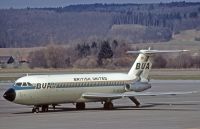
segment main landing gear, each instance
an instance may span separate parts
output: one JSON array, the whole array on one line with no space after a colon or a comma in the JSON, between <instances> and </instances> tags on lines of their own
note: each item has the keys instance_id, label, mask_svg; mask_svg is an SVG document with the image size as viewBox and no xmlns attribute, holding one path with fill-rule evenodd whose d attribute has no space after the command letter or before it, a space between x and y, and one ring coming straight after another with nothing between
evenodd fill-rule
<instances>
[{"instance_id":1,"label":"main landing gear","mask_svg":"<svg viewBox=\"0 0 200 129\"><path fill-rule=\"evenodd\" d=\"M111 110L114 109L113 103L110 101L109 102L105 102L104 105L103 109L107 110Z\"/></svg>"},{"instance_id":2,"label":"main landing gear","mask_svg":"<svg viewBox=\"0 0 200 129\"><path fill-rule=\"evenodd\" d=\"M76 109L79 110L84 110L85 108L85 103L83 102L80 102L76 103Z\"/></svg>"},{"instance_id":3,"label":"main landing gear","mask_svg":"<svg viewBox=\"0 0 200 129\"><path fill-rule=\"evenodd\" d=\"M113 103L110 101L106 101L104 104L103 109L107 110L111 110L114 109ZM84 110L85 108L85 103L83 102L80 102L76 103L76 109L79 110Z\"/></svg>"}]
</instances>

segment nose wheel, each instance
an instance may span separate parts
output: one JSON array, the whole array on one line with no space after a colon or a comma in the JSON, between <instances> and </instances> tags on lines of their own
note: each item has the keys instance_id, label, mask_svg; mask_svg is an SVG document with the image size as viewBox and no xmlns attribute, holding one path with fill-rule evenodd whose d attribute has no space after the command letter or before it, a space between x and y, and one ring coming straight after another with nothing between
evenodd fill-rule
<instances>
[{"instance_id":1,"label":"nose wheel","mask_svg":"<svg viewBox=\"0 0 200 129\"><path fill-rule=\"evenodd\" d=\"M50 106L46 105L41 105L41 106L34 106L32 110L32 113L39 113L40 111L40 107L41 107L41 112L48 112L48 107Z\"/></svg>"},{"instance_id":2,"label":"nose wheel","mask_svg":"<svg viewBox=\"0 0 200 129\"><path fill-rule=\"evenodd\" d=\"M38 106L34 106L32 110L32 113L39 113L39 107Z\"/></svg>"}]
</instances>

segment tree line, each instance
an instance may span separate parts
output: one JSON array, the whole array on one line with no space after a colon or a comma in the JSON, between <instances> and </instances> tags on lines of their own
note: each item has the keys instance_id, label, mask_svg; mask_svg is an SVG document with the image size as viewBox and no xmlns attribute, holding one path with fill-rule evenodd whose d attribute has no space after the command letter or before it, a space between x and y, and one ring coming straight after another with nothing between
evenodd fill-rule
<instances>
[{"instance_id":1,"label":"tree line","mask_svg":"<svg viewBox=\"0 0 200 129\"><path fill-rule=\"evenodd\" d=\"M126 54L127 51L131 49L132 50L138 50L138 48L130 48L130 45L126 43L119 43L118 41L114 40L103 40L101 41L95 41L87 43L86 42L82 43L83 44L79 43L78 44L65 47L58 45L52 45L54 44L49 45L45 48L40 49L36 51L31 52L29 55L29 64L30 68L34 68L38 67L43 68L99 68L108 68L112 69L123 68L130 68L132 65L136 56ZM172 56L164 55L157 55L154 59L154 63L153 67L156 68L200 68L200 55L194 55L190 53L184 53Z\"/></svg>"},{"instance_id":2,"label":"tree line","mask_svg":"<svg viewBox=\"0 0 200 129\"><path fill-rule=\"evenodd\" d=\"M32 68L38 67L45 68L66 68L70 67L81 68L93 68L95 67L110 68L114 66L118 67L123 66L127 66L130 64L126 63L130 60L130 56L124 56L129 48L128 44L126 43L120 43L120 44L115 40L111 41L105 40L101 40L103 41L94 41L89 43L83 42L85 43L79 43L65 47L64 47L60 45L51 44L44 48L34 51L29 54L29 66Z\"/></svg>"}]
</instances>

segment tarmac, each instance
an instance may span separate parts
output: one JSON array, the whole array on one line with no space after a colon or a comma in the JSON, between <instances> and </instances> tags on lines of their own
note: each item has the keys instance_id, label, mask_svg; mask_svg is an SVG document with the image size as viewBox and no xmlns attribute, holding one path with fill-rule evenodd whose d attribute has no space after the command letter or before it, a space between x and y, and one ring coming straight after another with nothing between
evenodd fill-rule
<instances>
[{"instance_id":1,"label":"tarmac","mask_svg":"<svg viewBox=\"0 0 200 129\"><path fill-rule=\"evenodd\" d=\"M138 98L142 104L141 108L136 108L134 104L130 100L126 98L121 99L113 101L115 108L114 110L102 110L103 105L99 102L91 103L86 103L86 110L78 111L74 108L76 107L72 104L61 104L54 112L51 108L49 112L43 113L31 113L32 106L18 105L7 101L2 98L3 92L13 84L9 83L0 82L0 129L34 129L38 128L43 129L135 129L200 129L200 93L191 94L175 96L168 96L140 97ZM200 91L200 80L151 80L152 87L148 92L157 92L180 91Z\"/></svg>"}]
</instances>

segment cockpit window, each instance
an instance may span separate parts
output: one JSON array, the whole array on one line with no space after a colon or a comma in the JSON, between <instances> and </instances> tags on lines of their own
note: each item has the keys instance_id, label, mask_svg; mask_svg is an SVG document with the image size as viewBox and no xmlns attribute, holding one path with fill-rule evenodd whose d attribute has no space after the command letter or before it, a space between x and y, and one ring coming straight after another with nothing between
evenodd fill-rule
<instances>
[{"instance_id":1,"label":"cockpit window","mask_svg":"<svg viewBox=\"0 0 200 129\"><path fill-rule=\"evenodd\" d=\"M33 86L31 83L27 82L28 86Z\"/></svg>"},{"instance_id":2,"label":"cockpit window","mask_svg":"<svg viewBox=\"0 0 200 129\"><path fill-rule=\"evenodd\" d=\"M23 82L22 86L27 86L26 82Z\"/></svg>"},{"instance_id":3,"label":"cockpit window","mask_svg":"<svg viewBox=\"0 0 200 129\"><path fill-rule=\"evenodd\" d=\"M18 82L14 84L16 85L14 86L34 86L29 82Z\"/></svg>"},{"instance_id":4,"label":"cockpit window","mask_svg":"<svg viewBox=\"0 0 200 129\"><path fill-rule=\"evenodd\" d=\"M19 82L14 85L16 86L21 86L23 84Z\"/></svg>"}]
</instances>

